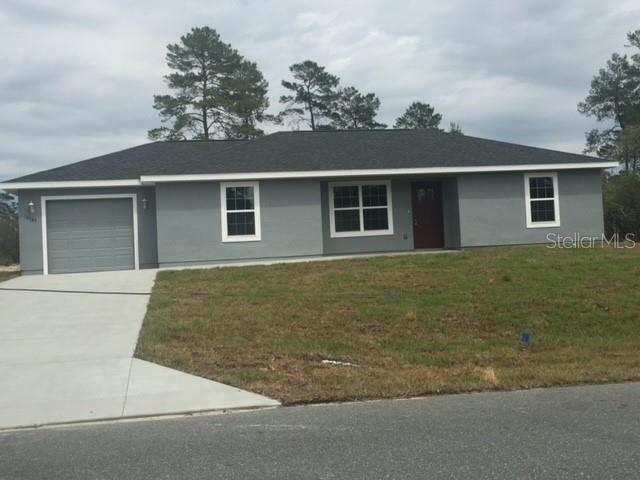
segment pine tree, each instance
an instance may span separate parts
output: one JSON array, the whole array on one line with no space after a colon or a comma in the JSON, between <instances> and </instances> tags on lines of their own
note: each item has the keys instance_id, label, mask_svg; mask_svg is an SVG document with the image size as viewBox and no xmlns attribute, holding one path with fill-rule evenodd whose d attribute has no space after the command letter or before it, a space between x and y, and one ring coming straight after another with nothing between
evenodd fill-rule
<instances>
[{"instance_id":1,"label":"pine tree","mask_svg":"<svg viewBox=\"0 0 640 480\"><path fill-rule=\"evenodd\" d=\"M287 107L278 115L281 120L287 118L295 122L306 121L312 130L321 129L323 120L330 119L332 115L332 105L336 101L339 78L326 72L325 68L309 60L289 66L294 81L282 80L282 86L293 93L281 96L280 102Z\"/></svg>"},{"instance_id":2,"label":"pine tree","mask_svg":"<svg viewBox=\"0 0 640 480\"><path fill-rule=\"evenodd\" d=\"M167 45L167 63L172 72L165 78L170 89L176 93L172 95L154 95L154 108L158 110L162 121L171 125L152 129L147 133L151 139L177 140L197 139L210 141L216 137L239 138L250 138L262 135L262 131L255 126L263 117L268 104L267 92L268 84L255 64L246 60L229 44L223 42L215 30L205 26L193 28L189 33L181 37L179 43Z\"/></svg>"}]
</instances>

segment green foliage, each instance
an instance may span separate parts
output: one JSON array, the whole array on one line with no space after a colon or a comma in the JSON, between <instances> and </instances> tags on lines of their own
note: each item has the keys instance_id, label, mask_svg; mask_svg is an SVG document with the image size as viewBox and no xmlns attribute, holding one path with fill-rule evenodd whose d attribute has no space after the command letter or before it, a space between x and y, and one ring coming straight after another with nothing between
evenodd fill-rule
<instances>
[{"instance_id":1,"label":"green foliage","mask_svg":"<svg viewBox=\"0 0 640 480\"><path fill-rule=\"evenodd\" d=\"M636 53L630 56L614 53L603 68L592 79L589 92L585 100L578 104L578 111L586 116L594 117L600 122L610 121L610 127L602 130L594 129L586 133L586 144L585 153L595 153L602 157L620 160L628 169L633 160L627 157L621 158L618 142L623 131L630 126L640 124L640 54ZM627 35L631 47L640 48L640 29Z\"/></svg>"},{"instance_id":2,"label":"green foliage","mask_svg":"<svg viewBox=\"0 0 640 480\"><path fill-rule=\"evenodd\" d=\"M462 129L459 124L454 122L450 122L450 124L449 133L459 135L464 135L464 133L462 130Z\"/></svg>"},{"instance_id":3,"label":"green foliage","mask_svg":"<svg viewBox=\"0 0 640 480\"><path fill-rule=\"evenodd\" d=\"M8 265L18 263L19 259L18 240L18 220L14 197L1 191L0 194L0 265Z\"/></svg>"},{"instance_id":4,"label":"green foliage","mask_svg":"<svg viewBox=\"0 0 640 480\"><path fill-rule=\"evenodd\" d=\"M287 119L295 125L305 121L312 130L371 129L386 128L385 124L377 122L376 118L380 105L380 99L373 93L362 94L354 87L339 88L340 78L327 72L325 68L310 60L289 66L294 81L282 80L282 86L291 91L291 94L281 96L280 101L286 108L278 114L278 122Z\"/></svg>"},{"instance_id":5,"label":"green foliage","mask_svg":"<svg viewBox=\"0 0 640 480\"><path fill-rule=\"evenodd\" d=\"M438 113L435 113L435 109L431 105L420 102L413 102L407 109L404 114L397 119L393 128L420 129L440 129L439 126L442 119L442 115Z\"/></svg>"},{"instance_id":6,"label":"green foliage","mask_svg":"<svg viewBox=\"0 0 640 480\"><path fill-rule=\"evenodd\" d=\"M371 129L386 128L386 124L377 122L375 118L380 106L380 101L374 93L361 94L355 87L347 87L339 91L336 99L333 105L332 124L336 129Z\"/></svg>"},{"instance_id":7,"label":"green foliage","mask_svg":"<svg viewBox=\"0 0 640 480\"><path fill-rule=\"evenodd\" d=\"M618 233L622 236L630 233L636 235L636 240L640 240L640 174L632 172L624 172L618 175L612 176L605 179L603 192L604 202L605 230L607 235Z\"/></svg>"},{"instance_id":8,"label":"green foliage","mask_svg":"<svg viewBox=\"0 0 640 480\"><path fill-rule=\"evenodd\" d=\"M0 265L9 265L19 263L18 221L16 217L0 217Z\"/></svg>"},{"instance_id":9,"label":"green foliage","mask_svg":"<svg viewBox=\"0 0 640 480\"><path fill-rule=\"evenodd\" d=\"M233 115L224 132L227 137L243 139L261 136L265 133L256 126L256 122L268 119L264 112L269 106L267 95L268 84L255 64L244 59L232 75L232 87L228 93L228 97L232 106Z\"/></svg>"},{"instance_id":10,"label":"green foliage","mask_svg":"<svg viewBox=\"0 0 640 480\"><path fill-rule=\"evenodd\" d=\"M280 101L286 108L278 116L280 120L287 118L297 124L305 120L313 131L320 128L322 119L330 119L332 115L332 106L338 96L337 89L339 78L327 72L324 67L310 60L291 65L289 69L294 81L282 80L282 86L293 93L281 96Z\"/></svg>"},{"instance_id":11,"label":"green foliage","mask_svg":"<svg viewBox=\"0 0 640 480\"><path fill-rule=\"evenodd\" d=\"M640 171L640 124L627 126L624 130L622 130L615 141L615 145L612 152L612 157L618 160L621 164L625 165L625 169L636 172Z\"/></svg>"},{"instance_id":12,"label":"green foliage","mask_svg":"<svg viewBox=\"0 0 640 480\"><path fill-rule=\"evenodd\" d=\"M180 38L180 43L167 45L167 64L173 72L165 76L168 86L175 93L171 95L154 95L154 107L159 113L162 122L172 124L150 130L148 134L150 139L177 140L197 139L206 140L219 136L229 138L251 138L264 134L256 125L264 118L264 112L268 106L267 90L268 84L255 64L247 60L228 44L223 42L216 31L208 27L196 27Z\"/></svg>"},{"instance_id":13,"label":"green foliage","mask_svg":"<svg viewBox=\"0 0 640 480\"><path fill-rule=\"evenodd\" d=\"M592 80L589 93L583 102L580 102L578 107L580 112L588 116L593 116L599 121L613 119L622 127L631 122L637 112L638 100L634 94L639 82L634 66L627 56L614 53L605 68L601 68Z\"/></svg>"},{"instance_id":14,"label":"green foliage","mask_svg":"<svg viewBox=\"0 0 640 480\"><path fill-rule=\"evenodd\" d=\"M13 216L17 215L17 202L15 197L0 190L0 219L9 216Z\"/></svg>"}]
</instances>

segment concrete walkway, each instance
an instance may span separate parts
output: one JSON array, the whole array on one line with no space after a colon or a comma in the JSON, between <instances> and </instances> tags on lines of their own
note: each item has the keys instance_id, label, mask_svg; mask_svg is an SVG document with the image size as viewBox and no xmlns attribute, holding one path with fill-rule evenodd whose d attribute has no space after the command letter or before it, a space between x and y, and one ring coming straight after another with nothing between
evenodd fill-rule
<instances>
[{"instance_id":1,"label":"concrete walkway","mask_svg":"<svg viewBox=\"0 0 640 480\"><path fill-rule=\"evenodd\" d=\"M177 265L161 267L159 270L185 270L252 266L264 266L297 263L328 262L355 259L366 259L371 258L423 255L457 254L463 250L429 249L423 250L397 251L370 253L345 254L290 257L279 257L261 260L251 260L215 261L211 263L199 263L191 265Z\"/></svg>"},{"instance_id":2,"label":"concrete walkway","mask_svg":"<svg viewBox=\"0 0 640 480\"><path fill-rule=\"evenodd\" d=\"M19 277L0 284L0 429L45 424L223 409L260 407L279 405L275 400L137 359L132 358L155 276L156 270Z\"/></svg>"}]
</instances>

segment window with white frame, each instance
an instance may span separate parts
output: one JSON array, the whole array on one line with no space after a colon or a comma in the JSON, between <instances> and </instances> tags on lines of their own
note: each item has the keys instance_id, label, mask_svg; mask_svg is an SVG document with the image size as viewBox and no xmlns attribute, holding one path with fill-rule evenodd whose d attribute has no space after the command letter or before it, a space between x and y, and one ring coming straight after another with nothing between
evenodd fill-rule
<instances>
[{"instance_id":1,"label":"window with white frame","mask_svg":"<svg viewBox=\"0 0 640 480\"><path fill-rule=\"evenodd\" d=\"M556 227L560 225L559 209L558 186L557 173L529 173L525 174L526 219L528 228Z\"/></svg>"},{"instance_id":2,"label":"window with white frame","mask_svg":"<svg viewBox=\"0 0 640 480\"><path fill-rule=\"evenodd\" d=\"M257 241L261 239L259 188L258 182L236 182L232 183L221 183L221 203L222 239L224 242L247 241Z\"/></svg>"},{"instance_id":3,"label":"window with white frame","mask_svg":"<svg viewBox=\"0 0 640 480\"><path fill-rule=\"evenodd\" d=\"M389 181L371 181L369 182L338 182L329 184L330 229L332 237L342 237L393 234L393 224L391 198L391 186Z\"/></svg>"}]
</instances>

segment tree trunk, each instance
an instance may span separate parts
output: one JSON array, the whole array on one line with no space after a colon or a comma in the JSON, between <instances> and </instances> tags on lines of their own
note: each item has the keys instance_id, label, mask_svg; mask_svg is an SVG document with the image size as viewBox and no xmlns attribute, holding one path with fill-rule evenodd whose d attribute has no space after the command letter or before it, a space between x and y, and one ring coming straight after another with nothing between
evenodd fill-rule
<instances>
[{"instance_id":1,"label":"tree trunk","mask_svg":"<svg viewBox=\"0 0 640 480\"><path fill-rule=\"evenodd\" d=\"M315 121L313 107L311 103L309 103L308 106L309 111L310 115L310 119L311 129L313 131L315 131Z\"/></svg>"},{"instance_id":2,"label":"tree trunk","mask_svg":"<svg viewBox=\"0 0 640 480\"><path fill-rule=\"evenodd\" d=\"M314 116L313 107L310 90L309 89L307 85L306 89L307 93L308 102L307 104L310 115L311 130L315 132L315 120Z\"/></svg>"},{"instance_id":3,"label":"tree trunk","mask_svg":"<svg viewBox=\"0 0 640 480\"><path fill-rule=\"evenodd\" d=\"M624 159L625 171L629 172L629 158L628 154L624 154Z\"/></svg>"},{"instance_id":4,"label":"tree trunk","mask_svg":"<svg viewBox=\"0 0 640 480\"><path fill-rule=\"evenodd\" d=\"M208 121L206 104L207 80L206 74L203 69L202 74L203 78L202 107L202 114L203 132L205 140L209 140L209 126Z\"/></svg>"},{"instance_id":5,"label":"tree trunk","mask_svg":"<svg viewBox=\"0 0 640 480\"><path fill-rule=\"evenodd\" d=\"M205 106L203 105L202 111L204 132L204 136L206 140L209 140L209 127L207 119L207 111Z\"/></svg>"}]
</instances>

